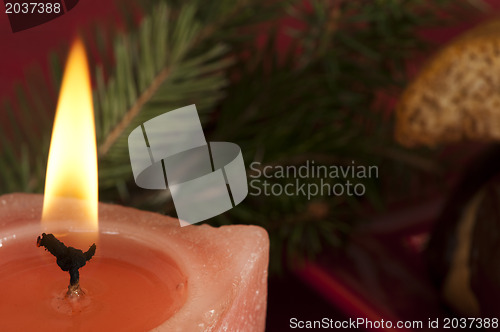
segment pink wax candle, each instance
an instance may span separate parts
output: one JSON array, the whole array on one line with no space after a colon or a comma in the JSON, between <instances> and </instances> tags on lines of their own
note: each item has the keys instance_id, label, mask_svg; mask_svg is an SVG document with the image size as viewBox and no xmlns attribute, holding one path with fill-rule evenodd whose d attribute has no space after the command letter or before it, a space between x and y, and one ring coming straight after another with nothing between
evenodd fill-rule
<instances>
[{"instance_id":1,"label":"pink wax candle","mask_svg":"<svg viewBox=\"0 0 500 332\"><path fill-rule=\"evenodd\" d=\"M0 300L0 331L149 331L264 331L267 293L268 237L266 231L256 226L227 226L215 228L206 225L179 227L178 221L169 217L115 205L99 204L100 233L96 254L80 271L80 284L86 293L83 300L75 304L65 298L69 276L58 268L52 255L35 246L36 238L43 230L40 224L43 195L12 194L0 196Z\"/></svg>"}]
</instances>

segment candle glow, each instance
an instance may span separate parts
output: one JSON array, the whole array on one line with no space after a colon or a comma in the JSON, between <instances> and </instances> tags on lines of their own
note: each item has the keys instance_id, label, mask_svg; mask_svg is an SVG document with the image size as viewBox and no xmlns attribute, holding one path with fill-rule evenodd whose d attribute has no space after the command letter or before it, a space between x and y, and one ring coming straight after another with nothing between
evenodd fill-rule
<instances>
[{"instance_id":1,"label":"candle glow","mask_svg":"<svg viewBox=\"0 0 500 332\"><path fill-rule=\"evenodd\" d=\"M85 230L97 235L98 227L98 198L97 157L92 95L88 63L82 41L78 39L72 45L68 58L65 69L57 107L52 135L47 168L42 219L42 226L50 227L54 222L71 220L73 231ZM70 204L65 204L64 199L74 199Z\"/></svg>"}]
</instances>

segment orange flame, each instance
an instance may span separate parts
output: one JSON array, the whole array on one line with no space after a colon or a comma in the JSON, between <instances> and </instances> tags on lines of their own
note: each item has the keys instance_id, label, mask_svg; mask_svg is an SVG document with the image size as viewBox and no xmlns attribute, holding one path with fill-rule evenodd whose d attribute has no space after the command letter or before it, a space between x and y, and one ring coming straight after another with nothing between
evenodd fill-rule
<instances>
[{"instance_id":1,"label":"orange flame","mask_svg":"<svg viewBox=\"0 0 500 332\"><path fill-rule=\"evenodd\" d=\"M97 157L93 108L92 94L88 64L83 43L78 39L72 45L66 65L59 97L51 140L46 178L42 220L42 225L54 228L57 221L67 221L73 230L80 231L88 231L97 233L98 225L98 214L97 210L98 200Z\"/></svg>"}]
</instances>

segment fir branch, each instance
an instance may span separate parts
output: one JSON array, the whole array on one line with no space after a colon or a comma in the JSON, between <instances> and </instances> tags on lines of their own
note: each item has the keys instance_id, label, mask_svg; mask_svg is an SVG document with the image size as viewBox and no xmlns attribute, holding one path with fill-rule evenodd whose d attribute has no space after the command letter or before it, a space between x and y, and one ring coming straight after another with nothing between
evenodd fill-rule
<instances>
[{"instance_id":1,"label":"fir branch","mask_svg":"<svg viewBox=\"0 0 500 332\"><path fill-rule=\"evenodd\" d=\"M140 111L143 105L150 100L152 96L156 93L159 87L168 76L169 68L164 68L155 78L151 83L151 84L141 95L130 109L126 113L121 120L111 132L107 136L105 140L98 149L99 155L104 156L115 142L123 133Z\"/></svg>"},{"instance_id":2,"label":"fir branch","mask_svg":"<svg viewBox=\"0 0 500 332\"><path fill-rule=\"evenodd\" d=\"M235 2L222 2L218 5L212 4L215 15L208 18L199 16L205 3L192 2L178 7L168 7L164 3L154 7L152 15L144 19L136 33L122 36L116 40L115 47L116 67L108 78L104 78L104 70L100 69L97 76L96 107L100 164L100 188L121 187L120 191L127 196L123 191L125 178L130 181L131 171L128 161L127 136L132 129L155 116L175 108L195 103L204 122L208 114L225 95L225 89L228 85L228 70L235 62L229 44L235 45L234 38L226 44L219 34L227 24L235 27L233 20L236 14L243 10L248 0ZM240 28L254 24L260 19L248 16L247 20L237 22Z\"/></svg>"},{"instance_id":3,"label":"fir branch","mask_svg":"<svg viewBox=\"0 0 500 332\"><path fill-rule=\"evenodd\" d=\"M191 5L182 7L175 23L171 46L174 46L170 50L171 54L164 59L158 56L148 62L156 62L157 67L161 67L157 75L153 78L151 82L140 84L145 86L144 90L130 108L112 130L98 149L100 156L105 156L112 146L123 134L139 113L144 105L157 93L159 88L168 78L173 67L180 66L178 63L184 60L183 57L207 39L213 36L214 32L221 28L243 8L248 4L248 0L236 1L236 3L225 15L201 29L197 28L200 24L195 21L196 8ZM169 18L161 16L159 20L151 24L146 19L141 27L140 43L143 49L148 49L149 45L145 42L152 38L148 35L146 26L157 26L158 29L168 28L165 21ZM154 9L154 12L161 13L167 11L167 6L161 5ZM227 61L222 61L224 65L213 69L222 70L233 62ZM160 45L169 44L165 40L157 39L157 41ZM191 63L191 67L195 65L201 66L203 63ZM214 56L219 56L224 54L214 54ZM206 69L203 74L209 74ZM189 26L196 27L189 30ZM192 71L198 68L191 68Z\"/></svg>"}]
</instances>

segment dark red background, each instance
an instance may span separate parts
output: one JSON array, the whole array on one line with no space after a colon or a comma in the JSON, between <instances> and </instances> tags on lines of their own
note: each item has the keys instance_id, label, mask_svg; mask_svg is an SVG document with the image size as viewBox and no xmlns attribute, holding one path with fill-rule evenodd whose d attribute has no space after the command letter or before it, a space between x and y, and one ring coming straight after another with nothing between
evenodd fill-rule
<instances>
[{"instance_id":1,"label":"dark red background","mask_svg":"<svg viewBox=\"0 0 500 332\"><path fill-rule=\"evenodd\" d=\"M22 81L25 69L33 66L40 65L47 75L47 55L50 50L59 49L66 44L77 32L79 28L93 24L115 20L119 15L118 7L122 1L100 0L80 0L76 7L60 17L46 23L24 31L13 33L9 24L8 18L2 3L0 15L0 98L13 93L13 83ZM443 42L477 22L464 22L457 27L440 29L430 32L423 32L435 41ZM485 0L493 8L489 15L497 13L500 8L500 0Z\"/></svg>"},{"instance_id":2,"label":"dark red background","mask_svg":"<svg viewBox=\"0 0 500 332\"><path fill-rule=\"evenodd\" d=\"M13 33L10 26L9 21L2 1L0 16L0 98L12 94L13 82L22 81L25 69L38 64L47 71L47 56L50 51L61 47L74 37L80 27L116 18L119 13L114 1L92 0L81 0L74 8L62 16L41 25L19 32ZM119 0L115 3L119 5Z\"/></svg>"}]
</instances>

